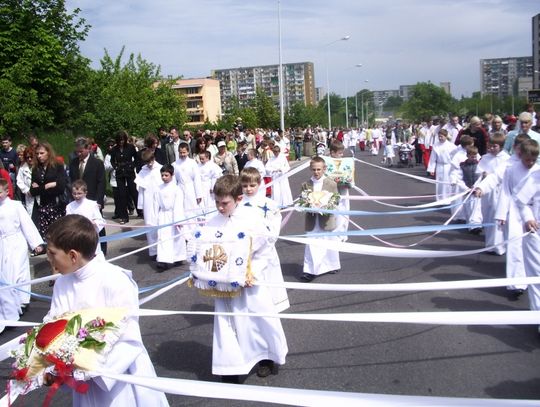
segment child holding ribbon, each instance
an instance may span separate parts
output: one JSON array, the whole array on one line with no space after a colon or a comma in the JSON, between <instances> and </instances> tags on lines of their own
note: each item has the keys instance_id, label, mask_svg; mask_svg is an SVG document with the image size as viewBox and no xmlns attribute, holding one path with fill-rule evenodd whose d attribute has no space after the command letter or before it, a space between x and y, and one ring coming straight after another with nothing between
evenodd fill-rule
<instances>
[{"instance_id":1,"label":"child holding ribbon","mask_svg":"<svg viewBox=\"0 0 540 407\"><path fill-rule=\"evenodd\" d=\"M317 156L311 159L310 168L312 175L309 181L302 185L302 190L308 202L306 206L313 208L335 209L339 201L338 188L336 182L324 176L327 168L323 158ZM306 282L310 282L318 276L327 273L336 274L340 269L339 251L329 248L325 248L321 246L307 245L305 247L304 262L302 280ZM306 232L319 233L327 231L332 231L336 229L336 217L331 214L325 214L313 212L306 212L305 217L305 228ZM339 237L335 238L325 238L336 244Z\"/></svg>"}]
</instances>

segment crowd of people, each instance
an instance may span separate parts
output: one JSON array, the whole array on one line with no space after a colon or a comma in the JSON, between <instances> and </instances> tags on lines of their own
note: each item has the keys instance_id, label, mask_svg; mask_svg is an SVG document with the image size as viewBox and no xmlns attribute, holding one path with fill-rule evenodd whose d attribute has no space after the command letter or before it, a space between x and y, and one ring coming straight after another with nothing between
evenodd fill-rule
<instances>
[{"instance_id":1,"label":"crowd of people","mask_svg":"<svg viewBox=\"0 0 540 407\"><path fill-rule=\"evenodd\" d=\"M37 254L47 253L54 272L62 274L54 288L50 317L90 305L137 308L136 285L127 272L105 263L106 244L98 244L98 234L105 235L103 212L107 182L112 189L115 219L124 226L135 213L151 228L147 233L149 256L160 273L189 259L194 265L204 259L200 270L192 271L191 285L215 297L216 311L273 313L290 307L285 288L252 284L256 281L284 283L275 243L281 227L280 208L294 204L288 180L289 162L308 154L311 175L301 190L320 200L335 197L338 211L351 208L347 198L351 184L333 178L328 164L367 150L377 156L382 148L383 162L392 167L396 152L421 166L436 179L436 200L453 198L452 219L469 224L471 233L478 234L483 228L486 246L496 255L506 254L507 277L539 276L540 243L535 233L523 237L523 230L537 232L540 220L540 173L538 163L540 136L534 114L525 111L516 118L503 121L499 116L470 117L463 124L458 116L435 118L415 125L397 121L366 128L325 130L319 127L284 131L244 130L240 123L233 131L182 131L182 137L176 127L148 135L142 140L130 138L124 130L108 141L104 154L93 140L79 136L67 164L57 157L51 145L35 138L14 150L7 135L2 140L0 192L0 225L2 265L2 282L11 284L30 280L27 246ZM228 383L236 383L255 366L258 377L276 374L288 354L287 342L279 319L215 316L214 325L212 372ZM141 340L137 319L131 319L131 336L115 349L114 356L128 360L118 372L155 376ZM137 406L153 399L159 406L168 404L160 392L141 392L137 386L113 383L106 389L92 378L91 396L107 405L132 400ZM309 283L322 274L339 272L341 267L337 246L306 245L302 281ZM240 240L247 234L251 238L242 243L249 252L246 263L241 255L235 256L235 265L226 266L242 270L243 279L215 278L230 260L231 253L242 252L229 241L207 245L194 243L208 228L218 240L226 229ZM346 215L309 212L305 214L305 232L339 232L343 235L324 238L345 242L349 219ZM11 291L0 297L0 309L4 320L17 320L29 303L28 292ZM529 286L530 309L540 310L540 289ZM508 286L512 297L518 298L528 286ZM122 301L112 303L103 290L117 292ZM112 274L119 274L112 284L102 285ZM86 396L76 395L82 405Z\"/></svg>"}]
</instances>

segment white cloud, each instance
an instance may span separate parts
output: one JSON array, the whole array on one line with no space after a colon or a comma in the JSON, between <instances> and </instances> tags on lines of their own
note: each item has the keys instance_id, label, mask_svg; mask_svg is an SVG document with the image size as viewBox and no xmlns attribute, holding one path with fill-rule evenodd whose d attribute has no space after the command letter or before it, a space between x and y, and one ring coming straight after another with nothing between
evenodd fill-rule
<instances>
[{"instance_id":1,"label":"white cloud","mask_svg":"<svg viewBox=\"0 0 540 407\"><path fill-rule=\"evenodd\" d=\"M531 17L540 12L537 1L499 0L406 0L402 1L380 0L281 0L283 62L314 61L317 85L322 87L325 82L325 67L322 46L345 35L351 35L350 41L339 42L326 48L329 64L331 89L344 95L347 82L352 90L369 78L371 89L396 89L399 85L431 80L432 82L451 81L454 95L469 94L479 88L479 59L484 58L531 55ZM187 77L208 76L212 69L278 63L278 47L277 0L201 0L197 1L145 0L134 1L68 0L68 7L81 7L83 16L92 27L87 39L81 46L81 51L97 65L105 47L114 57L124 44L127 52L141 53L144 58L162 66L162 73ZM360 70L348 69L358 63L365 65Z\"/></svg>"}]
</instances>

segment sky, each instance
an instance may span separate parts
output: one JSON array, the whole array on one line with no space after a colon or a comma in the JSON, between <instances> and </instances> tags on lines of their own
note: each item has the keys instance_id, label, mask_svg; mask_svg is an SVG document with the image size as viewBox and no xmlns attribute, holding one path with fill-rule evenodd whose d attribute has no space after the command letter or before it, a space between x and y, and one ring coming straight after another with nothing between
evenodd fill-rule
<instances>
[{"instance_id":1,"label":"sky","mask_svg":"<svg viewBox=\"0 0 540 407\"><path fill-rule=\"evenodd\" d=\"M401 86L430 81L435 84L450 81L453 97L469 96L480 88L480 59L532 55L532 17L540 12L540 0L281 0L282 63L314 62L316 86L326 88L326 70L327 66L330 90L343 96L364 88L372 90L397 89ZM105 50L114 58L125 45L125 54L139 54L148 61L160 66L162 75L187 78L208 77L213 69L279 64L278 0L66 0L68 12L80 7L80 14L91 26L87 39L80 44L81 53L92 60L92 65L97 68ZM343 36L351 36L348 41L339 41Z\"/></svg>"}]
</instances>

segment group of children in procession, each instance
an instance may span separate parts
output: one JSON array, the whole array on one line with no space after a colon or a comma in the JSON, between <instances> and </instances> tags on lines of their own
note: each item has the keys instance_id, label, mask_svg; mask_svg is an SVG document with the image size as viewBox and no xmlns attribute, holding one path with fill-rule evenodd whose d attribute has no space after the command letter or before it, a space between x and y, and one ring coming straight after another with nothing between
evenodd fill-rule
<instances>
[{"instance_id":1,"label":"group of children in procession","mask_svg":"<svg viewBox=\"0 0 540 407\"><path fill-rule=\"evenodd\" d=\"M156 163L153 151L142 153L143 166L135 181L138 187L138 209L142 210L146 225L153 227L147 234L150 256L157 261L159 272L188 260L191 255L189 245L194 230L201 224L211 227L243 229L250 238L250 277L237 297L215 297L215 312L258 313L282 312L290 306L285 288L260 285L253 282L284 283L283 275L275 244L280 231L282 202L276 202L266 196L265 176L254 153L248 151L248 163L239 176L222 174L222 169L213 163L209 151L199 153L198 162L188 157L189 145L180 142L178 159L173 165ZM437 178L437 200L472 188L474 196L464 197L466 201L461 210L452 208L453 216L474 225L489 224L484 227L486 243L497 254L504 254L507 239L507 276L540 275L540 240L535 232L520 240L523 228L537 232L540 220L540 174L537 170L538 144L526 136L515 137L512 157L503 151L505 135L493 134L488 143L488 154L480 158L471 137L463 136L457 148L447 140L448 134L441 128L438 144L434 145L427 170ZM100 252L97 234L105 223L95 202L86 199L86 186L83 180L72 184L73 202L65 209L68 215L51 226L47 235L47 253L53 271L62 274L54 288L51 308L47 317L52 318L65 312L95 307L124 306L136 313L138 306L137 286L129 271L107 263ZM214 320L212 372L228 383L241 383L240 376L248 374L255 365L257 376L264 377L277 373L279 365L284 365L288 349L280 318L228 316L215 315ZM7 183L0 179L0 235L3 240L1 256L2 266L13 270L12 283L29 280L29 274L14 276L22 270L28 270L27 246L39 253L44 243L23 207L7 197ZM74 392L74 405L168 405L164 393L96 376L91 381L89 392L81 395ZM108 355L107 371L153 377L155 372L142 342L137 316L133 315L122 339ZM325 273L337 273L340 269L339 251L334 246L306 245L302 280L308 282ZM338 184L326 175L327 166L324 158L315 155L310 162L311 177L301 189L316 192L327 191L341 196L337 210L349 210L348 186ZM347 216L305 212L305 228L306 232L338 231L346 233L349 221ZM0 298L0 309L5 320L17 320L24 304L29 302L26 291L6 290ZM277 145L271 171L276 181L287 170ZM532 309L540 310L540 288L530 285L529 294ZM330 158L342 159L345 146L335 140L330 146ZM273 186L291 203L290 190L276 182ZM337 242L346 240L346 235L324 239ZM526 287L511 287L517 297Z\"/></svg>"}]
</instances>

